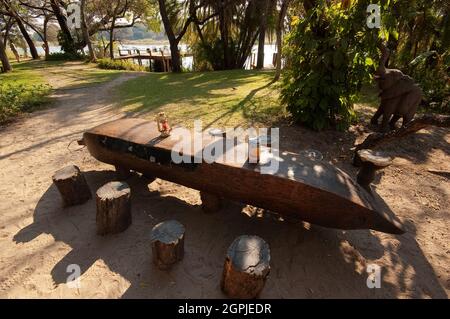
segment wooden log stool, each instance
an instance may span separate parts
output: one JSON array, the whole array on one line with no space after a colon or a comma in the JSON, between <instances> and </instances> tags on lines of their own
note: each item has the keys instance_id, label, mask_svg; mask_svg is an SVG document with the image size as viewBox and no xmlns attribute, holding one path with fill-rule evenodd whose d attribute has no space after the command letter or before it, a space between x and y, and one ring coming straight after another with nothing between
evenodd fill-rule
<instances>
[{"instance_id":1,"label":"wooden log stool","mask_svg":"<svg viewBox=\"0 0 450 319\"><path fill-rule=\"evenodd\" d=\"M200 192L200 195L202 203L202 210L206 213L213 213L219 211L222 207L222 200L219 196L212 194L204 192Z\"/></svg>"},{"instance_id":2,"label":"wooden log stool","mask_svg":"<svg viewBox=\"0 0 450 319\"><path fill-rule=\"evenodd\" d=\"M264 240L257 236L249 236L245 235L237 238L231 245L228 250L224 266L221 283L221 289L227 295L232 298L247 299L256 298L260 293L264 286L270 270L270 250L268 245Z\"/></svg>"},{"instance_id":3,"label":"wooden log stool","mask_svg":"<svg viewBox=\"0 0 450 319\"><path fill-rule=\"evenodd\" d=\"M129 185L123 182L114 181L106 184L97 190L96 196L97 212L96 218L97 234L100 235L119 233L127 229L132 222L130 192Z\"/></svg>"},{"instance_id":4,"label":"wooden log stool","mask_svg":"<svg viewBox=\"0 0 450 319\"><path fill-rule=\"evenodd\" d=\"M370 185L373 181L376 175L376 172L392 164L393 160L391 157L383 156L382 154L375 152L371 150L363 149L365 150L358 150L357 154L361 164L361 168L357 176L357 182L365 189L370 193L371 193Z\"/></svg>"},{"instance_id":5,"label":"wooden log stool","mask_svg":"<svg viewBox=\"0 0 450 319\"><path fill-rule=\"evenodd\" d=\"M184 239L185 229L183 225L177 221L173 220L162 222L153 227L151 234L151 240L153 259L154 264L161 270L169 269L174 264L182 259L184 255Z\"/></svg>"},{"instance_id":6,"label":"wooden log stool","mask_svg":"<svg viewBox=\"0 0 450 319\"><path fill-rule=\"evenodd\" d=\"M75 205L82 204L92 198L91 192L84 176L78 167L74 165L70 165L59 170L54 174L52 178L53 182L56 186L60 193L63 200L65 206L70 206Z\"/></svg>"}]
</instances>

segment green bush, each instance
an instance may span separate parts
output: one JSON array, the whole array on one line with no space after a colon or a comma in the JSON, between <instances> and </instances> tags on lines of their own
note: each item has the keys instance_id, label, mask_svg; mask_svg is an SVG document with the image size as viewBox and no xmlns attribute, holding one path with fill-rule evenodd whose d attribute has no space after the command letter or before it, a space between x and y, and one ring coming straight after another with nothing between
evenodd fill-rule
<instances>
[{"instance_id":1,"label":"green bush","mask_svg":"<svg viewBox=\"0 0 450 319\"><path fill-rule=\"evenodd\" d=\"M18 114L25 112L30 112L43 105L46 100L46 97L50 91L50 86L46 84L30 85L11 83L13 84L0 84L0 124L3 124Z\"/></svg>"},{"instance_id":2,"label":"green bush","mask_svg":"<svg viewBox=\"0 0 450 319\"><path fill-rule=\"evenodd\" d=\"M192 50L195 62L194 67L195 71L202 71L221 70L225 70L224 62L223 53L224 55L223 42L219 39L215 39L204 43L200 42L192 45ZM232 39L230 39L229 47L234 48ZM235 54L234 49L232 54Z\"/></svg>"},{"instance_id":3,"label":"green bush","mask_svg":"<svg viewBox=\"0 0 450 319\"><path fill-rule=\"evenodd\" d=\"M48 61L66 61L81 60L84 58L82 54L76 53L58 52L56 53L52 53L45 59Z\"/></svg>"},{"instance_id":4,"label":"green bush","mask_svg":"<svg viewBox=\"0 0 450 319\"><path fill-rule=\"evenodd\" d=\"M121 60L114 60L107 58L103 58L105 59L97 59L98 67L102 69L119 70L140 71L144 71L148 70L148 68L143 66L140 66L129 61Z\"/></svg>"},{"instance_id":5,"label":"green bush","mask_svg":"<svg viewBox=\"0 0 450 319\"><path fill-rule=\"evenodd\" d=\"M81 40L82 38L79 30L78 30L74 33L72 33L72 37L70 40L65 33L60 30L59 31L57 37L59 45L61 46L61 50L66 53L70 54L75 55L82 51L85 45L83 41Z\"/></svg>"},{"instance_id":6,"label":"green bush","mask_svg":"<svg viewBox=\"0 0 450 319\"><path fill-rule=\"evenodd\" d=\"M427 112L450 113L450 65L446 55L440 55L435 51L429 51L421 54L419 56L409 63L408 72L420 85L424 93L425 108Z\"/></svg>"},{"instance_id":7,"label":"green bush","mask_svg":"<svg viewBox=\"0 0 450 319\"><path fill-rule=\"evenodd\" d=\"M370 81L370 76L375 70L374 62L370 57L377 56L376 46L378 34L365 26L367 5L361 0L345 11L341 9L339 3L328 5L326 1L321 1L315 9L308 11L305 18L295 20L292 24L292 31L287 35L284 50L286 58L286 66L284 70L281 94L281 100L293 117L294 121L316 130L332 127L342 130L347 128L355 118L353 104L361 88L363 83Z\"/></svg>"}]
</instances>

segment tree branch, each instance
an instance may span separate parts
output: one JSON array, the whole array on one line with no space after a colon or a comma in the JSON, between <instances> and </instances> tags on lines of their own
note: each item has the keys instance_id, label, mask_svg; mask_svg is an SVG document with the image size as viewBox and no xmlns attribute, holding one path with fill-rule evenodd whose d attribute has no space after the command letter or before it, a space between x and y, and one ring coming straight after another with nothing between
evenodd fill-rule
<instances>
[{"instance_id":1,"label":"tree branch","mask_svg":"<svg viewBox=\"0 0 450 319\"><path fill-rule=\"evenodd\" d=\"M356 167L358 163L357 151L364 149L372 149L380 145L416 132L420 130L429 126L446 127L450 127L450 116L444 115L425 114L417 117L405 126L395 130L385 133L373 133L368 136L362 143L357 145L355 149L354 162L353 162Z\"/></svg>"}]
</instances>

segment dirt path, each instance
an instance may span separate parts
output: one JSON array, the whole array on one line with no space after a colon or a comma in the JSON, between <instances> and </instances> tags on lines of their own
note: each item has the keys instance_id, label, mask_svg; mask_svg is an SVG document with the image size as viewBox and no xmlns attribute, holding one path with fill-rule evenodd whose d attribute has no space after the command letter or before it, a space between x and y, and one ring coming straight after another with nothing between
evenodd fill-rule
<instances>
[{"instance_id":1,"label":"dirt path","mask_svg":"<svg viewBox=\"0 0 450 319\"><path fill-rule=\"evenodd\" d=\"M137 175L131 178L133 222L128 230L118 236L98 237L95 233L95 202L91 200L84 205L63 209L58 192L52 184L51 177L56 170L68 164L76 164L85 172L92 190L115 178L111 166L99 163L74 143L68 148L68 144L80 137L83 131L100 123L124 116L114 108L112 94L117 85L137 75L129 72L110 82L96 86L65 90L65 86L74 84L61 73L50 72L48 78L56 88L54 107L34 114L11 125L0 132L0 290L0 297L107 298L131 297L146 298L223 298L219 284L226 249L234 238L242 234L258 234L270 244L272 257L270 277L261 298L315 298L344 297L356 298L379 297L447 298L450 292L449 255L449 181L443 177L427 174L423 169L437 166L448 170L449 132L444 130L428 131L407 142L416 144L403 148L396 166L387 170L377 189L406 225L410 232L400 237L369 231L347 232L322 228L302 223L295 224L276 220L272 216L247 207L243 210L248 214L240 214L243 205L231 204L218 214L206 215L201 212L198 192L161 180L148 184L145 179ZM186 225L186 254L183 261L169 272L156 271L151 263L150 230L157 222L174 218ZM348 172L355 173L348 163L348 151L339 152L339 137L331 135L319 138L294 128L285 128L281 133L294 141L287 146L292 149L315 148L323 152L327 160L334 161ZM368 289L366 267L373 262L382 268L381 289ZM66 267L76 263L81 269L80 288L71 288L65 283L69 274ZM431 143L444 147L446 151L428 150L429 156L420 163L412 163L411 158L421 158L415 148Z\"/></svg>"}]
</instances>

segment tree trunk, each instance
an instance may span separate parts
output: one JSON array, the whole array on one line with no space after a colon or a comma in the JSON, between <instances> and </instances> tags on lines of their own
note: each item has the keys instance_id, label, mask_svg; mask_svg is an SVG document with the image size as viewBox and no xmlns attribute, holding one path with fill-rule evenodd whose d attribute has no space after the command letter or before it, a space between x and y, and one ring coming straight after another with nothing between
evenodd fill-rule
<instances>
[{"instance_id":1,"label":"tree trunk","mask_svg":"<svg viewBox=\"0 0 450 319\"><path fill-rule=\"evenodd\" d=\"M181 58L180 53L178 47L178 43L174 44L171 43L170 46L171 51L172 69L173 72L180 72L182 71L181 64Z\"/></svg>"},{"instance_id":2,"label":"tree trunk","mask_svg":"<svg viewBox=\"0 0 450 319\"><path fill-rule=\"evenodd\" d=\"M265 41L267 25L267 20L269 4L269 0L263 0L262 9L263 7L263 11L260 18L259 35L258 45L257 64L255 68L260 69L264 68L264 57Z\"/></svg>"},{"instance_id":3,"label":"tree trunk","mask_svg":"<svg viewBox=\"0 0 450 319\"><path fill-rule=\"evenodd\" d=\"M89 57L90 61L94 62L96 61L96 57L95 52L90 39L88 28L86 21L85 11L86 5L86 0L81 0L81 6L80 10L81 16L81 25L84 41L87 44L89 53Z\"/></svg>"},{"instance_id":4,"label":"tree trunk","mask_svg":"<svg viewBox=\"0 0 450 319\"><path fill-rule=\"evenodd\" d=\"M229 69L231 68L230 63L231 65L230 58L228 40L228 28L226 23L225 10L223 3L220 8L219 21L219 26L224 57L223 64L223 68L225 69Z\"/></svg>"},{"instance_id":5,"label":"tree trunk","mask_svg":"<svg viewBox=\"0 0 450 319\"><path fill-rule=\"evenodd\" d=\"M113 44L114 40L114 31L116 19L115 16L112 21L111 26L109 32L110 33L109 36L109 54L111 59L114 59L114 48Z\"/></svg>"},{"instance_id":6,"label":"tree trunk","mask_svg":"<svg viewBox=\"0 0 450 319\"><path fill-rule=\"evenodd\" d=\"M280 11L277 25L276 30L277 53L276 60L276 72L274 78L274 82L278 81L281 75L282 52L282 37L284 25L284 20L286 15L290 0L283 0Z\"/></svg>"},{"instance_id":7,"label":"tree trunk","mask_svg":"<svg viewBox=\"0 0 450 319\"><path fill-rule=\"evenodd\" d=\"M20 18L21 17L15 16L15 18L17 25L19 28L22 34L22 35L27 43L28 47L29 47L32 58L33 59L39 59L39 56L36 48L35 45L27 31L23 23Z\"/></svg>"},{"instance_id":8,"label":"tree trunk","mask_svg":"<svg viewBox=\"0 0 450 319\"><path fill-rule=\"evenodd\" d=\"M12 43L14 42L9 41L10 48L13 53L15 57L17 62L20 62L20 56L14 44Z\"/></svg>"},{"instance_id":9,"label":"tree trunk","mask_svg":"<svg viewBox=\"0 0 450 319\"><path fill-rule=\"evenodd\" d=\"M12 71L12 68L8 58L6 54L6 50L5 48L3 39L0 38L0 58L2 65L2 72L8 72Z\"/></svg>"},{"instance_id":10,"label":"tree trunk","mask_svg":"<svg viewBox=\"0 0 450 319\"><path fill-rule=\"evenodd\" d=\"M70 46L75 49L75 43L71 33L68 27L66 18L63 14L60 8L58 0L50 0L50 4L53 12L57 20L60 27L61 31L64 35L67 41L71 42L73 45Z\"/></svg>"},{"instance_id":11,"label":"tree trunk","mask_svg":"<svg viewBox=\"0 0 450 319\"><path fill-rule=\"evenodd\" d=\"M44 44L43 47L45 54L45 58L46 60L49 56L50 52L48 41L47 42L48 36L48 28L49 16L46 16L44 21L43 30L43 40Z\"/></svg>"},{"instance_id":12,"label":"tree trunk","mask_svg":"<svg viewBox=\"0 0 450 319\"><path fill-rule=\"evenodd\" d=\"M161 17L163 22L164 28L170 44L171 55L172 61L172 72L181 72L181 60L180 53L178 47L179 40L178 40L173 31L168 15L166 7L165 0L158 0L160 12Z\"/></svg>"},{"instance_id":13,"label":"tree trunk","mask_svg":"<svg viewBox=\"0 0 450 319\"><path fill-rule=\"evenodd\" d=\"M245 44L241 47L241 50L239 54L240 55L240 59L234 63L234 68L237 68L242 69L245 67L245 63L250 55L254 44L259 34L259 30L256 32L252 32L252 29L247 32L249 33L246 38Z\"/></svg>"}]
</instances>

